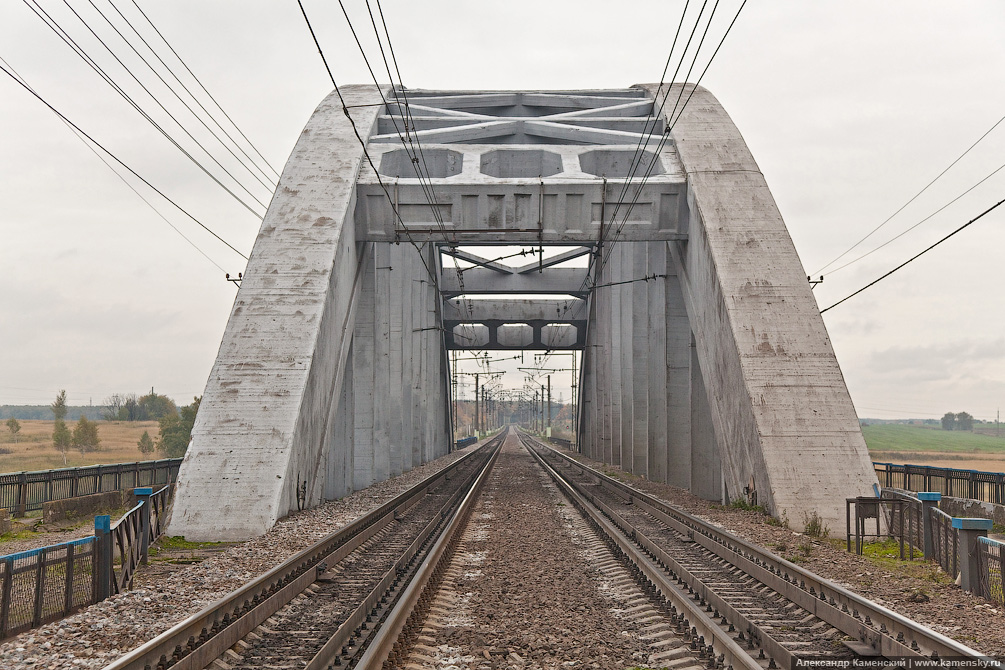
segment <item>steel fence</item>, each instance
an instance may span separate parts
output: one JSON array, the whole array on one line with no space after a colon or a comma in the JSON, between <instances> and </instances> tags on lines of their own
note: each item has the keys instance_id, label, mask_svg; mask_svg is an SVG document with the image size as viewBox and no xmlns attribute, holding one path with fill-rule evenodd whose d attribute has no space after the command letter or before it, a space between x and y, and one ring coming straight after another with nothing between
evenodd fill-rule
<instances>
[{"instance_id":1,"label":"steel fence","mask_svg":"<svg viewBox=\"0 0 1005 670\"><path fill-rule=\"evenodd\" d=\"M113 525L107 516L95 517L95 536L0 557L0 638L4 638L64 617L80 608L131 588L136 569L147 562L149 544L161 535L172 490L169 484L153 494L149 488L136 491L141 501Z\"/></svg>"},{"instance_id":2,"label":"steel fence","mask_svg":"<svg viewBox=\"0 0 1005 670\"><path fill-rule=\"evenodd\" d=\"M874 469L882 486L913 491L939 492L946 496L967 498L1005 505L1005 473L990 472L918 465L874 462Z\"/></svg>"},{"instance_id":3,"label":"steel fence","mask_svg":"<svg viewBox=\"0 0 1005 670\"><path fill-rule=\"evenodd\" d=\"M182 458L156 460L15 473L0 474L0 507L10 510L12 516L23 516L26 512L42 509L45 502L131 488L169 484L176 478Z\"/></svg>"},{"instance_id":4,"label":"steel fence","mask_svg":"<svg viewBox=\"0 0 1005 670\"><path fill-rule=\"evenodd\" d=\"M978 544L979 559L980 568L978 578L979 594L988 600L992 600L1000 604L1005 604L1005 589L1003 589L1003 568L1005 568L1005 544L986 537L978 537Z\"/></svg>"},{"instance_id":5,"label":"steel fence","mask_svg":"<svg viewBox=\"0 0 1005 670\"><path fill-rule=\"evenodd\" d=\"M899 555L901 560L912 560L916 557L923 557L924 535L921 502L914 498L894 492L883 491L881 497L860 497L846 499L846 542L848 551L852 551L852 543L854 538L854 549L857 554L863 554L864 544L867 540L880 541L891 537L899 542Z\"/></svg>"},{"instance_id":6,"label":"steel fence","mask_svg":"<svg viewBox=\"0 0 1005 670\"><path fill-rule=\"evenodd\" d=\"M165 487L143 500L110 527L109 540L111 544L112 561L108 566L111 572L109 578L110 594L120 593L131 588L134 574L139 565L146 564L149 545L161 535L164 517L171 493L170 485Z\"/></svg>"},{"instance_id":7,"label":"steel fence","mask_svg":"<svg viewBox=\"0 0 1005 670\"><path fill-rule=\"evenodd\" d=\"M0 576L2 580L2 594L0 598L0 637L7 637L64 617L76 610L94 602L95 585L95 537L82 539L14 554L0 558Z\"/></svg>"},{"instance_id":8,"label":"steel fence","mask_svg":"<svg viewBox=\"0 0 1005 670\"><path fill-rule=\"evenodd\" d=\"M936 507L930 508L933 552L934 552L933 560L939 564L946 573L955 578L959 572L959 531L952 526L952 517Z\"/></svg>"}]
</instances>

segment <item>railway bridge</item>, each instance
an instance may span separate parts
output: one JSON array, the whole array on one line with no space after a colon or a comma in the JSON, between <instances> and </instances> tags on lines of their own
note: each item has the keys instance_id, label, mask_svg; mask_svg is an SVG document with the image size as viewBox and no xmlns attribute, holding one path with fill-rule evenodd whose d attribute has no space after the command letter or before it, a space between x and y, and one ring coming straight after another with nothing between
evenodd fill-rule
<instances>
[{"instance_id":1,"label":"railway bridge","mask_svg":"<svg viewBox=\"0 0 1005 670\"><path fill-rule=\"evenodd\" d=\"M405 91L354 85L328 95L312 115L289 159L258 235L210 376L180 475L170 532L194 540L237 540L260 535L290 511L338 498L445 454L452 446L449 349L581 349L578 449L586 455L647 478L683 487L708 500L747 499L798 527L813 513L835 528L844 525L844 498L875 493L877 484L856 415L806 276L763 176L728 114L705 88L676 84L596 91L501 92ZM538 253L522 267L500 263L470 250L493 245L534 246Z\"/></svg>"}]
</instances>

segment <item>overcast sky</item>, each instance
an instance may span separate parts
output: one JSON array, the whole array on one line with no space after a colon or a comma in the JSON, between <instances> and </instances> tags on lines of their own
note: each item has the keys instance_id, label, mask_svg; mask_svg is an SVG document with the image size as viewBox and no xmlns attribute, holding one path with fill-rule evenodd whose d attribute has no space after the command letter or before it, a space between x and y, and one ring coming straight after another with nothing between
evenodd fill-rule
<instances>
[{"instance_id":1,"label":"overcast sky","mask_svg":"<svg viewBox=\"0 0 1005 670\"><path fill-rule=\"evenodd\" d=\"M805 267L813 274L889 217L1005 114L1005 5L999 2L752 1L748 3L702 83L718 97L744 136L770 185ZM244 261L144 187L136 186L208 259L166 224L39 102L0 73L0 404L46 403L64 387L72 404L100 403L110 393L156 390L185 403L203 391L236 291L222 276L244 270ZM999 260L1005 245L1005 206L897 274L824 316L860 417L936 417L952 409L991 419L1005 398L1005 329ZM502 89L612 88L659 80L683 2L414 2L382 1L405 85L415 88ZM136 0L270 163L280 170L313 109L332 88L294 0ZM212 182L129 107L20 1L0 5L0 56L69 118L246 255L250 251L260 221ZM827 276L815 293L822 309L844 297L1005 197L1004 169L928 221L861 261ZM919 222L1005 163L1004 122L938 182L846 258L851 260ZM369 76L337 3L304 0L337 82L366 83ZM39 2L123 88L138 90L61 1ZM378 56L362 1L345 0L370 56ZM69 1L120 54L126 50L86 1ZM721 0L710 35L717 42L740 0ZM111 0L125 14L143 24L131 0ZM263 187L248 187L265 203L270 195ZM111 13L109 0L94 3ZM154 76L135 70L145 83Z\"/></svg>"}]
</instances>

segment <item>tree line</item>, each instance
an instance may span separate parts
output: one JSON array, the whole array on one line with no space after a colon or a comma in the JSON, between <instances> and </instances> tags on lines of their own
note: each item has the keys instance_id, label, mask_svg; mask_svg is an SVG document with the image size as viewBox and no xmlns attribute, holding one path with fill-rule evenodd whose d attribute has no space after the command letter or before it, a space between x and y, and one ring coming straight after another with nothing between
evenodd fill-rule
<instances>
[{"instance_id":1,"label":"tree line","mask_svg":"<svg viewBox=\"0 0 1005 670\"><path fill-rule=\"evenodd\" d=\"M195 397L192 403L179 408L174 401L151 390L150 394L140 397L133 394L117 394L107 403L103 418L110 421L143 421L156 420L159 425L159 435L154 439L145 431L136 445L141 453L148 454L159 451L164 458L182 457L186 451L200 404L201 398ZM47 408L54 419L52 442L56 450L62 454L65 466L67 462L66 454L72 448L84 453L96 451L101 447L98 423L81 414L72 429L67 423L66 419L69 409L66 400L66 390L60 390L55 399ZM19 420L11 415L4 423L16 444L22 427Z\"/></svg>"}]
</instances>

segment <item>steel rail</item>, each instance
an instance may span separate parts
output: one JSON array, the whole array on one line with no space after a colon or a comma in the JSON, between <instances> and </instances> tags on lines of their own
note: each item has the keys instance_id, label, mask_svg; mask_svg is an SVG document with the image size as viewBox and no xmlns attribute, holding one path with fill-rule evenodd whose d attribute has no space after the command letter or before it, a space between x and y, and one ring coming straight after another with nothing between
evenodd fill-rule
<instances>
[{"instance_id":1,"label":"steel rail","mask_svg":"<svg viewBox=\"0 0 1005 670\"><path fill-rule=\"evenodd\" d=\"M468 491L464 499L428 554L407 587L355 666L356 670L379 670L395 652L399 640L416 611L422 597L436 587L436 577L450 558L495 462L500 454L498 449Z\"/></svg>"},{"instance_id":2,"label":"steel rail","mask_svg":"<svg viewBox=\"0 0 1005 670\"><path fill-rule=\"evenodd\" d=\"M627 526L623 520L564 477L533 448L527 449L551 477L566 497L591 520L594 524L640 572L650 590L655 589L671 604L671 619L676 625L678 634L682 634L702 660L708 657L709 667L729 667L739 670L765 670L763 666L721 627L711 613L706 611L706 601L694 599L688 589L671 580L658 555L647 553L642 544L653 545L637 531L625 532L621 525Z\"/></svg>"},{"instance_id":3,"label":"steel rail","mask_svg":"<svg viewBox=\"0 0 1005 670\"><path fill-rule=\"evenodd\" d=\"M413 487L293 556L278 566L196 613L106 666L103 670L151 670L170 667L174 670L201 670L312 584L323 571L334 565L416 503L429 490L448 480L455 470L491 449L500 440L497 435L480 448L464 456L437 473L428 477Z\"/></svg>"},{"instance_id":4,"label":"steel rail","mask_svg":"<svg viewBox=\"0 0 1005 670\"><path fill-rule=\"evenodd\" d=\"M683 535L829 624L861 642L852 649L860 654L869 653L890 658L935 658L958 657L982 659L999 668L995 661L964 645L846 589L735 535L684 512L661 500L607 476L534 439L535 445L546 450L568 467L573 467L597 480L602 487L619 495ZM687 586L708 598L708 588L692 575Z\"/></svg>"}]
</instances>

